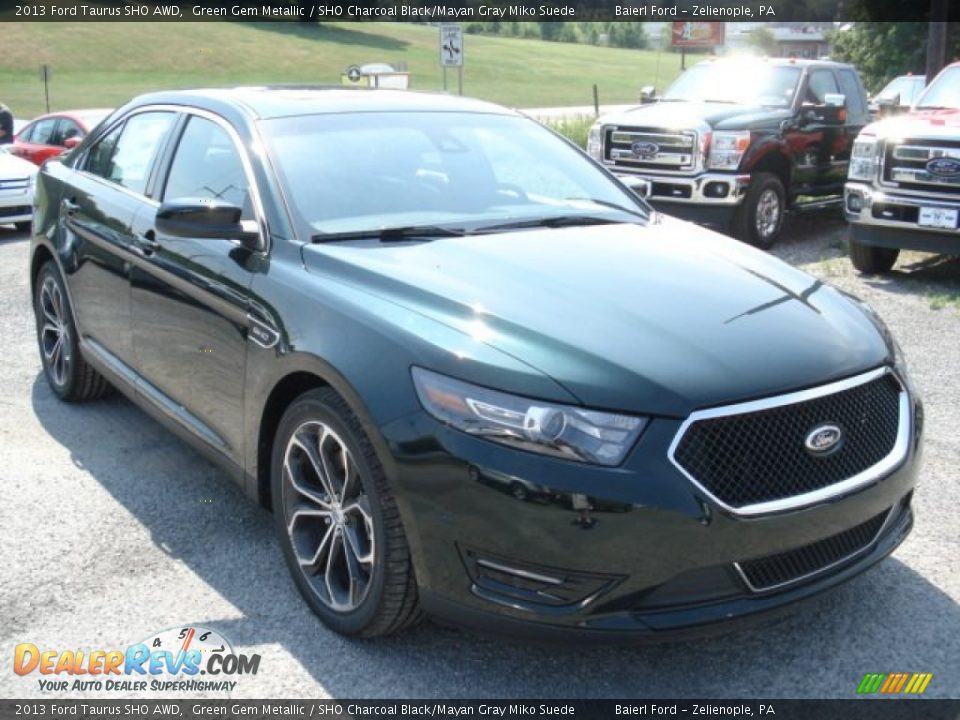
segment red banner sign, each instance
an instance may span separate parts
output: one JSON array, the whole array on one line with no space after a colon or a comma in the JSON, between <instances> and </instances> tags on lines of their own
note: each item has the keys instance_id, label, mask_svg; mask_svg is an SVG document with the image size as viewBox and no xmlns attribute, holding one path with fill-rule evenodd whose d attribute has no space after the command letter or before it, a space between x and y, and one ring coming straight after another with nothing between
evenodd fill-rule
<instances>
[{"instance_id":1,"label":"red banner sign","mask_svg":"<svg viewBox=\"0 0 960 720\"><path fill-rule=\"evenodd\" d=\"M708 48L723 45L724 41L724 22L672 22L672 46L679 47Z\"/></svg>"}]
</instances>

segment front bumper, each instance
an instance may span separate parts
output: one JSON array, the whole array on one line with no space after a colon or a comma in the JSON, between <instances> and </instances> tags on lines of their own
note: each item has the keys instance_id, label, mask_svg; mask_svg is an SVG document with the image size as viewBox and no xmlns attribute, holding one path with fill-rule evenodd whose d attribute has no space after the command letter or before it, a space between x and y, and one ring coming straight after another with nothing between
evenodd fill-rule
<instances>
[{"instance_id":1,"label":"front bumper","mask_svg":"<svg viewBox=\"0 0 960 720\"><path fill-rule=\"evenodd\" d=\"M9 180L0 180L0 224L30 221L32 217L33 191L33 182L26 179L13 179Z\"/></svg>"},{"instance_id":2,"label":"front bumper","mask_svg":"<svg viewBox=\"0 0 960 720\"><path fill-rule=\"evenodd\" d=\"M652 641L709 634L752 622L852 578L895 550L912 526L911 498L919 456L920 421L910 420L910 443L904 461L868 486L810 507L752 518L730 513L703 495L669 460L667 450L682 424L680 420L660 418L653 420L622 467L604 469L525 453L480 440L443 426L420 412L381 429L390 447L398 500L414 559L424 609L437 618L502 634L544 637L571 635L581 639L617 642ZM836 536L882 515L883 525L864 547L817 572L783 585L754 591L737 565L753 560L779 557ZM911 398L911 418L921 417L918 403Z\"/></svg>"},{"instance_id":3,"label":"front bumper","mask_svg":"<svg viewBox=\"0 0 960 720\"><path fill-rule=\"evenodd\" d=\"M960 216L960 199L929 198L887 192L869 184L860 182L848 182L845 187L844 198L844 213L851 226L851 240L863 245L949 254L960 254L960 228L935 228L918 225L920 209L926 207L956 210Z\"/></svg>"},{"instance_id":4,"label":"front bumper","mask_svg":"<svg viewBox=\"0 0 960 720\"><path fill-rule=\"evenodd\" d=\"M615 171L617 178L662 212L684 220L725 229L729 225L749 186L750 176L726 173L706 172L693 176L658 175L643 173L627 173Z\"/></svg>"}]
</instances>

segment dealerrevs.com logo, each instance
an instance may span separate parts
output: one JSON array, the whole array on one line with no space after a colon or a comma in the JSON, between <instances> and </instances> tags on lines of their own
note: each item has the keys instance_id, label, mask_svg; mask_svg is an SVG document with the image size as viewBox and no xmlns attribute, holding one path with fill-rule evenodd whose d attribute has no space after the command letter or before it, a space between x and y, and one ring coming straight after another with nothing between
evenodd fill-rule
<instances>
[{"instance_id":1,"label":"dealerrevs.com logo","mask_svg":"<svg viewBox=\"0 0 960 720\"><path fill-rule=\"evenodd\" d=\"M261 656L236 653L230 643L216 631L197 626L188 626L165 630L154 634L141 642L130 645L125 649L63 650L41 648L32 643L22 643L15 646L13 667L15 674L22 676L38 675L39 690L52 692L92 691L139 692L149 690L165 692L178 691L232 691L239 682L234 677L257 674Z\"/></svg>"}]
</instances>

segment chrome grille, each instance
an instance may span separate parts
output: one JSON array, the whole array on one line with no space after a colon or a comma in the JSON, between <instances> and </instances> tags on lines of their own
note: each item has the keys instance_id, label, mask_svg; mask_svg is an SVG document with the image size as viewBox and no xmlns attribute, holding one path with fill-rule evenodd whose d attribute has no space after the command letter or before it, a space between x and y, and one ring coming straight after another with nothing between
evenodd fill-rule
<instances>
[{"instance_id":1,"label":"chrome grille","mask_svg":"<svg viewBox=\"0 0 960 720\"><path fill-rule=\"evenodd\" d=\"M885 149L883 180L902 189L950 194L960 194L960 174L945 176L933 174L928 170L927 165L931 160L942 159L952 159L960 162L960 142L945 140L932 140L908 139L898 143L889 143Z\"/></svg>"},{"instance_id":2,"label":"chrome grille","mask_svg":"<svg viewBox=\"0 0 960 720\"><path fill-rule=\"evenodd\" d=\"M639 127L611 127L606 129L604 148L604 157L607 162L619 167L634 169L648 169L660 171L679 171L692 170L696 164L697 134L692 131L683 131L679 132L655 128Z\"/></svg>"},{"instance_id":3,"label":"chrome grille","mask_svg":"<svg viewBox=\"0 0 960 720\"><path fill-rule=\"evenodd\" d=\"M0 192L24 192L30 187L30 178L25 177L23 178L4 179L0 180Z\"/></svg>"},{"instance_id":4,"label":"chrome grille","mask_svg":"<svg viewBox=\"0 0 960 720\"><path fill-rule=\"evenodd\" d=\"M825 387L762 401L694 413L681 429L669 452L674 464L717 503L739 514L749 515L800 507L858 487L895 468L902 460L908 448L909 414L907 396L892 373L881 370ZM807 450L806 443L811 431L824 423L840 427L844 436L841 446L831 454L819 456Z\"/></svg>"}]
</instances>

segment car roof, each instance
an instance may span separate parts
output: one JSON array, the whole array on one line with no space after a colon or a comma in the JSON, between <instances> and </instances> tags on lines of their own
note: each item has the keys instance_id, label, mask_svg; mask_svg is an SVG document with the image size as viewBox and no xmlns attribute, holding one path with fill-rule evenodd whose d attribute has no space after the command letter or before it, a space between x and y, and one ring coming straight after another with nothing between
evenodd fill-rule
<instances>
[{"instance_id":1,"label":"car roof","mask_svg":"<svg viewBox=\"0 0 960 720\"><path fill-rule=\"evenodd\" d=\"M511 110L488 102L444 94L384 89L312 86L252 86L250 87L206 88L146 94L135 99L134 105L155 104L179 104L211 109L225 104L261 119L319 114L394 111L461 112L513 114Z\"/></svg>"},{"instance_id":2,"label":"car roof","mask_svg":"<svg viewBox=\"0 0 960 720\"><path fill-rule=\"evenodd\" d=\"M47 113L36 117L29 121L30 123L45 119L65 117L78 121L85 125L95 124L114 111L112 108L88 108L86 109L64 110Z\"/></svg>"},{"instance_id":3,"label":"car roof","mask_svg":"<svg viewBox=\"0 0 960 720\"><path fill-rule=\"evenodd\" d=\"M696 64L705 65L717 63L743 64L752 63L761 63L779 66L794 66L805 68L813 66L839 68L853 68L852 64L826 59L813 59L745 56L728 57L706 60Z\"/></svg>"}]
</instances>

